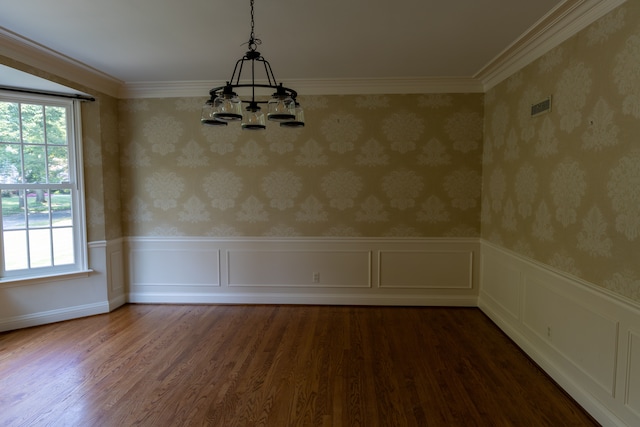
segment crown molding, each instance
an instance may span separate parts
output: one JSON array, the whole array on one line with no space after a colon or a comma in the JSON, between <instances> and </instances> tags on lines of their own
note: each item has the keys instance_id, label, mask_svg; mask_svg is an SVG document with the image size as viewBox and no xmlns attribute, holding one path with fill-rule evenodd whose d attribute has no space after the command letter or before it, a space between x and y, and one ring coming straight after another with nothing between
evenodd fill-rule
<instances>
[{"instance_id":1,"label":"crown molding","mask_svg":"<svg viewBox=\"0 0 640 427\"><path fill-rule=\"evenodd\" d=\"M480 81L469 77L426 77L424 78L375 78L353 79L326 79L287 81L287 83L295 87L298 93L305 95L335 95L348 94L352 95L369 94L410 94L433 93L475 93L484 91Z\"/></svg>"},{"instance_id":2,"label":"crown molding","mask_svg":"<svg viewBox=\"0 0 640 427\"><path fill-rule=\"evenodd\" d=\"M155 98L194 97L200 96L205 98L211 88L225 85L225 81L197 81L162 81L132 82L123 84L119 90L118 97L122 99Z\"/></svg>"},{"instance_id":3,"label":"crown molding","mask_svg":"<svg viewBox=\"0 0 640 427\"><path fill-rule=\"evenodd\" d=\"M522 35L473 76L482 83L485 91L490 89L574 35L612 10L626 2L626 0L565 0L537 22Z\"/></svg>"},{"instance_id":4,"label":"crown molding","mask_svg":"<svg viewBox=\"0 0 640 427\"><path fill-rule=\"evenodd\" d=\"M299 95L349 95L372 94L406 94L429 93L474 93L483 92L483 86L479 80L472 78L453 77L447 78L359 79L342 79L286 80L286 85L295 89ZM208 96L209 90L214 87L223 86L225 81L174 81L170 82L144 82L128 83L122 86L118 96L122 98L151 98Z\"/></svg>"},{"instance_id":5,"label":"crown molding","mask_svg":"<svg viewBox=\"0 0 640 427\"><path fill-rule=\"evenodd\" d=\"M0 26L0 54L29 66L42 70L70 82L74 82L92 89L97 90L105 94L116 97L123 82L109 75L87 65L12 32Z\"/></svg>"}]
</instances>

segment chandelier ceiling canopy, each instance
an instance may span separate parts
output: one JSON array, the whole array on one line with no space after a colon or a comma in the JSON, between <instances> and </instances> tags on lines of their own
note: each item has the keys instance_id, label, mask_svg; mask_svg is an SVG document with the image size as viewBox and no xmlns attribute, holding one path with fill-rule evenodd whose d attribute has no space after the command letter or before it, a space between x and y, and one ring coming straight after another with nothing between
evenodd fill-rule
<instances>
[{"instance_id":1,"label":"chandelier ceiling canopy","mask_svg":"<svg viewBox=\"0 0 640 427\"><path fill-rule=\"evenodd\" d=\"M242 129L253 130L266 129L265 115L260 105L266 103L267 111L266 117L269 121L278 122L283 127L304 127L304 114L300 105L297 101L297 92L277 82L268 61L256 50L261 41L254 36L254 0L250 0L251 14L251 29L247 52L236 63L230 80L223 86L215 87L209 91L210 99L206 101L202 109L201 122L206 125L213 126L225 126L230 122L241 122ZM242 79L242 72L249 68L250 79ZM261 96L270 93L272 97L266 101ZM256 73L263 74L262 79L256 82ZM249 94L242 96L237 94L241 90ZM246 104L244 110L242 104Z\"/></svg>"}]
</instances>

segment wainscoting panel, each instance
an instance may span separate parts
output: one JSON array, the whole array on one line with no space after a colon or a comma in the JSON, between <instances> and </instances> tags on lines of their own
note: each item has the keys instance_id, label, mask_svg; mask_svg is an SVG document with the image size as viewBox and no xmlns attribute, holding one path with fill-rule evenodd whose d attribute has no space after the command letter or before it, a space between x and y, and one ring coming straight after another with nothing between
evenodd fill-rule
<instances>
[{"instance_id":1,"label":"wainscoting panel","mask_svg":"<svg viewBox=\"0 0 640 427\"><path fill-rule=\"evenodd\" d=\"M127 238L128 280L128 298L129 302L166 303L272 303L382 305L431 305L476 306L477 300L479 270L474 261L479 247L477 239L343 239L325 238L309 239L231 238L225 239L203 238Z\"/></svg>"},{"instance_id":2,"label":"wainscoting panel","mask_svg":"<svg viewBox=\"0 0 640 427\"><path fill-rule=\"evenodd\" d=\"M173 248L169 249L158 249L147 248L132 251L130 255L130 265L134 266L132 273L132 280L136 285L173 286L177 284L188 286L219 286L220 282L219 255L219 250L214 249L204 250L200 248L188 249Z\"/></svg>"},{"instance_id":3,"label":"wainscoting panel","mask_svg":"<svg viewBox=\"0 0 640 427\"><path fill-rule=\"evenodd\" d=\"M640 333L630 330L628 335L629 351L628 364L626 368L625 395L624 400L626 407L630 410L640 419Z\"/></svg>"},{"instance_id":4,"label":"wainscoting panel","mask_svg":"<svg viewBox=\"0 0 640 427\"><path fill-rule=\"evenodd\" d=\"M232 250L227 252L227 265L228 277L227 282L229 286L287 287L304 286L338 287L349 288L366 288L371 286L371 251L313 251L309 250L297 251L263 250Z\"/></svg>"},{"instance_id":5,"label":"wainscoting panel","mask_svg":"<svg viewBox=\"0 0 640 427\"><path fill-rule=\"evenodd\" d=\"M124 255L122 239L115 239L106 243L107 257L107 289L109 304L109 309L113 310L121 306L126 303L125 273L124 266Z\"/></svg>"},{"instance_id":6,"label":"wainscoting panel","mask_svg":"<svg viewBox=\"0 0 640 427\"><path fill-rule=\"evenodd\" d=\"M518 269L508 265L500 265L499 260L494 259L494 255L490 253L483 253L481 262L482 264L482 294L483 298L492 300L492 306L500 309L502 315L511 317L511 321L519 321L521 317L520 309L521 289L521 273ZM498 265L502 268L493 268Z\"/></svg>"},{"instance_id":7,"label":"wainscoting panel","mask_svg":"<svg viewBox=\"0 0 640 427\"><path fill-rule=\"evenodd\" d=\"M123 268L123 255L122 250L117 250L109 253L109 257L110 269L112 273L111 277L109 279L109 290L115 293L124 291Z\"/></svg>"},{"instance_id":8,"label":"wainscoting panel","mask_svg":"<svg viewBox=\"0 0 640 427\"><path fill-rule=\"evenodd\" d=\"M386 251L379 251L379 266L380 288L414 288L437 289L471 289L473 285L473 251Z\"/></svg>"},{"instance_id":9,"label":"wainscoting panel","mask_svg":"<svg viewBox=\"0 0 640 427\"><path fill-rule=\"evenodd\" d=\"M526 278L524 282L524 308L523 325L559 352L610 395L614 396L616 362L617 356L618 323L597 313L596 309L591 309L568 296L556 291L543 282L533 279Z\"/></svg>"},{"instance_id":10,"label":"wainscoting panel","mask_svg":"<svg viewBox=\"0 0 640 427\"><path fill-rule=\"evenodd\" d=\"M640 425L640 334L640 308L634 303L587 282L560 272L515 253L482 241L482 275L478 306L534 360L604 426ZM515 307L515 296L520 297Z\"/></svg>"}]
</instances>

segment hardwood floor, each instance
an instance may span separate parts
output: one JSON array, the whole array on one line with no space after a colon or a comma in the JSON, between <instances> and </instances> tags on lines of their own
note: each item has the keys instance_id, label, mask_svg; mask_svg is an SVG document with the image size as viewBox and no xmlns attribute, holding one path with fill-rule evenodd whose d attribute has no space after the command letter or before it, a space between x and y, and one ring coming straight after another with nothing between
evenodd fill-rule
<instances>
[{"instance_id":1,"label":"hardwood floor","mask_svg":"<svg viewBox=\"0 0 640 427\"><path fill-rule=\"evenodd\" d=\"M598 425L569 398L476 308L347 307L325 306L220 306L128 305L108 314L0 334L0 426L263 426L555 426L589 426Z\"/></svg>"}]
</instances>

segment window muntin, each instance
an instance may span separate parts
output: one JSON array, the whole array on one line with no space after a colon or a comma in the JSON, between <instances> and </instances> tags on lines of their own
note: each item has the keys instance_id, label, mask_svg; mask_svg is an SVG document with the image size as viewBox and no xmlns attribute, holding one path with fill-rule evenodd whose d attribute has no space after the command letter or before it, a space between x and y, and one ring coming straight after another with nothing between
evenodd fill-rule
<instances>
[{"instance_id":1,"label":"window muntin","mask_svg":"<svg viewBox=\"0 0 640 427\"><path fill-rule=\"evenodd\" d=\"M75 168L80 163L79 122L79 107L75 101L42 97L0 94L0 280L86 270L86 241L85 234L81 168Z\"/></svg>"}]
</instances>

